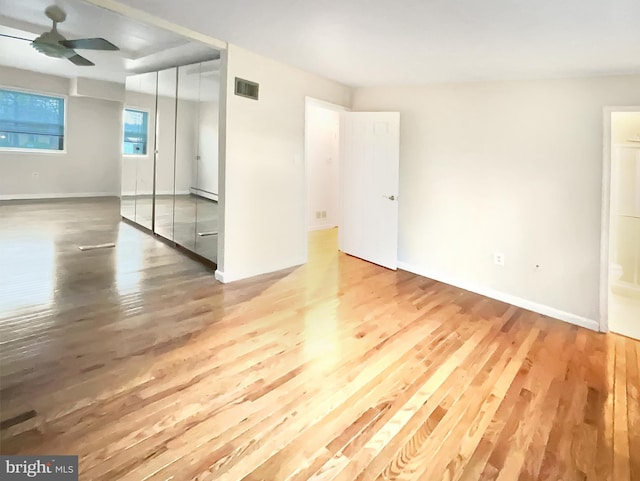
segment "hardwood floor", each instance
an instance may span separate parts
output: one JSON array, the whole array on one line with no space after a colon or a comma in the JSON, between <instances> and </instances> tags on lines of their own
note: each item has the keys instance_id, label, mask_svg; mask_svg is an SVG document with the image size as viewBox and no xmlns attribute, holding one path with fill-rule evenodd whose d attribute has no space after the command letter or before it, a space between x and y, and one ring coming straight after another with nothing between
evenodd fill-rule
<instances>
[{"instance_id":1,"label":"hardwood floor","mask_svg":"<svg viewBox=\"0 0 640 481\"><path fill-rule=\"evenodd\" d=\"M588 331L402 271L390 271L336 252L335 231L314 232L310 241L310 262L305 266L228 285L217 284L211 271L119 220L117 202L107 199L37 203L0 204L0 311L2 453L77 454L80 460L80 479L111 480L391 480L640 480L640 343L627 338ZM77 244L117 242L115 249L80 252Z\"/></svg>"},{"instance_id":2,"label":"hardwood floor","mask_svg":"<svg viewBox=\"0 0 640 481\"><path fill-rule=\"evenodd\" d=\"M218 203L202 197L191 195L179 195L175 196L159 195L155 198L155 215L156 221L155 232L167 239L173 241L207 259L217 263L217 235L199 236L198 233L218 232ZM143 196L135 197L129 196L122 199L123 203L121 211L122 216L148 229L152 228L153 197L149 196Z\"/></svg>"}]
</instances>

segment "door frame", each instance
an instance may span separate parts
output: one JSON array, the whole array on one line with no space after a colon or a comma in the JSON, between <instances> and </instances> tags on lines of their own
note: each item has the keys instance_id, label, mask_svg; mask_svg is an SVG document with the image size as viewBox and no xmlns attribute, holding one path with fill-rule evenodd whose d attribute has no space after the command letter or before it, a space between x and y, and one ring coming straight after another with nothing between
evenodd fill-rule
<instances>
[{"instance_id":1,"label":"door frame","mask_svg":"<svg viewBox=\"0 0 640 481\"><path fill-rule=\"evenodd\" d=\"M599 313L599 330L604 333L609 331L608 315L609 297L609 257L610 231L610 206L612 162L612 114L616 112L640 112L640 106L607 106L603 108L603 154L602 177L601 223L600 256Z\"/></svg>"},{"instance_id":2,"label":"door frame","mask_svg":"<svg viewBox=\"0 0 640 481\"><path fill-rule=\"evenodd\" d=\"M303 171L304 193L303 210L302 214L303 218L303 229L304 263L308 262L308 237L309 233L308 212L309 203L308 198L309 193L308 184L308 167L309 147L308 143L309 137L309 106L311 105L338 112L350 112L351 108L325 101L309 96L305 96L305 110L304 133L304 154ZM340 158L338 158L338 170L340 170Z\"/></svg>"}]
</instances>

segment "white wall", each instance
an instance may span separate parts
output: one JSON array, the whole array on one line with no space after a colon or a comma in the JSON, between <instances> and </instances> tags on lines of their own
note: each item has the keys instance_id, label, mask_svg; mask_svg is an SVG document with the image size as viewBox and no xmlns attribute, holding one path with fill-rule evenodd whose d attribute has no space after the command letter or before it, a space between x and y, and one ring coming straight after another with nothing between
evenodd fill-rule
<instances>
[{"instance_id":1,"label":"white wall","mask_svg":"<svg viewBox=\"0 0 640 481\"><path fill-rule=\"evenodd\" d=\"M221 158L225 159L220 171L224 215L222 220L224 236L219 251L218 276L226 282L305 263L306 254L306 230L304 152L305 95L344 106L350 106L350 88L299 70L242 49L233 45L228 45L227 84L228 98L221 106L221 115L226 117L226 129L221 127ZM235 76L260 83L260 97L257 101L233 95Z\"/></svg>"},{"instance_id":2,"label":"white wall","mask_svg":"<svg viewBox=\"0 0 640 481\"><path fill-rule=\"evenodd\" d=\"M401 134L399 258L405 268L441 280L542 310L556 317L597 328L600 245L601 181L603 155L603 106L640 105L640 76L621 77L511 82L493 82L394 88L359 88L354 91L354 110L389 110L401 112ZM493 265L494 251L505 253L505 267Z\"/></svg>"},{"instance_id":3,"label":"white wall","mask_svg":"<svg viewBox=\"0 0 640 481\"><path fill-rule=\"evenodd\" d=\"M310 230L334 227L339 224L339 156L340 144L339 139L340 123L340 112L322 107L312 101L308 101L306 115L306 136L307 148L306 152L307 172L307 194L308 226ZM317 212L324 212L326 217L317 218Z\"/></svg>"},{"instance_id":4,"label":"white wall","mask_svg":"<svg viewBox=\"0 0 640 481\"><path fill-rule=\"evenodd\" d=\"M0 151L0 199L23 198L67 197L90 195L118 195L120 190L120 178L122 103L83 96L79 97L69 97L66 106L67 123L65 134L66 152L41 152ZM65 95L69 94L69 79L0 66L0 86L29 90L36 92Z\"/></svg>"}]
</instances>

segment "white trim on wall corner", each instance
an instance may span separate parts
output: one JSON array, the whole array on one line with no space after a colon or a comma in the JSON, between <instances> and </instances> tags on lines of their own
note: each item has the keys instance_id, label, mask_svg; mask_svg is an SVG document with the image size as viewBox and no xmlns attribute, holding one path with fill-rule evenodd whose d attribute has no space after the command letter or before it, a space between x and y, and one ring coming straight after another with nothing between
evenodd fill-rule
<instances>
[{"instance_id":1,"label":"white trim on wall corner","mask_svg":"<svg viewBox=\"0 0 640 481\"><path fill-rule=\"evenodd\" d=\"M224 272L219 270L216 270L214 275L216 280L217 280L222 283L226 283L225 279Z\"/></svg>"},{"instance_id":2,"label":"white trim on wall corner","mask_svg":"<svg viewBox=\"0 0 640 481\"><path fill-rule=\"evenodd\" d=\"M398 268L418 275L473 292L477 294L503 302L553 318L589 329L595 331L599 331L599 324L596 320L590 319L549 306L515 296L483 286L476 285L433 272L418 267L405 262L398 261Z\"/></svg>"},{"instance_id":3,"label":"white trim on wall corner","mask_svg":"<svg viewBox=\"0 0 640 481\"><path fill-rule=\"evenodd\" d=\"M41 194L16 194L0 195L0 200L29 200L52 199L75 198L104 197L120 197L120 192L93 192L91 193L63 193Z\"/></svg>"}]
</instances>

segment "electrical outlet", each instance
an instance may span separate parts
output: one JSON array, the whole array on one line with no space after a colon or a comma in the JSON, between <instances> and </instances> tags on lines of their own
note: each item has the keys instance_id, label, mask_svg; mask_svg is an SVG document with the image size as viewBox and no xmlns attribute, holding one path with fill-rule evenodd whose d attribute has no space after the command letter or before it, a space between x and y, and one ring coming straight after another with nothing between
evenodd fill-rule
<instances>
[{"instance_id":1,"label":"electrical outlet","mask_svg":"<svg viewBox=\"0 0 640 481\"><path fill-rule=\"evenodd\" d=\"M328 217L327 216L327 215L326 211L322 211L321 213L321 217L324 218Z\"/></svg>"},{"instance_id":2,"label":"electrical outlet","mask_svg":"<svg viewBox=\"0 0 640 481\"><path fill-rule=\"evenodd\" d=\"M321 211L316 211L316 219L320 219L321 217Z\"/></svg>"},{"instance_id":3,"label":"electrical outlet","mask_svg":"<svg viewBox=\"0 0 640 481\"><path fill-rule=\"evenodd\" d=\"M505 264L505 257L503 253L498 252L494 252L494 264L500 266L504 266Z\"/></svg>"}]
</instances>

